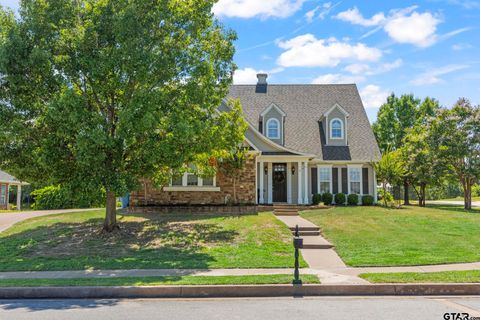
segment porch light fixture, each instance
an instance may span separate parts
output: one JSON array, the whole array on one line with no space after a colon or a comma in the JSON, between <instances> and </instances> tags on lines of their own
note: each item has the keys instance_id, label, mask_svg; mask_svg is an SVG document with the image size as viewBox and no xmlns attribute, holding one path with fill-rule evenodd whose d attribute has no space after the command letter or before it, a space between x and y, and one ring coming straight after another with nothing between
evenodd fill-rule
<instances>
[{"instance_id":1,"label":"porch light fixture","mask_svg":"<svg viewBox=\"0 0 480 320\"><path fill-rule=\"evenodd\" d=\"M266 166L264 166L264 174L267 175L268 173L268 167Z\"/></svg>"},{"instance_id":2,"label":"porch light fixture","mask_svg":"<svg viewBox=\"0 0 480 320\"><path fill-rule=\"evenodd\" d=\"M295 173L295 168L293 165L291 169L292 175L296 174Z\"/></svg>"}]
</instances>

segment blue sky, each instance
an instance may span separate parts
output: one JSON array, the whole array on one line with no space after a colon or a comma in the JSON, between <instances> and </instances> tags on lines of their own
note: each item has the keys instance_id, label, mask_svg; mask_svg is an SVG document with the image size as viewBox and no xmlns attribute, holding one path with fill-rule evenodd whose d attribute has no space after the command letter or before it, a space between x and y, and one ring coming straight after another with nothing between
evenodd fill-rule
<instances>
[{"instance_id":1,"label":"blue sky","mask_svg":"<svg viewBox=\"0 0 480 320\"><path fill-rule=\"evenodd\" d=\"M235 59L239 69L234 76L235 83L256 83L256 73L260 71L269 73L269 83L356 83L361 93L370 120L374 121L379 107L390 92L398 94L412 93L419 97L431 96L439 100L442 105L450 106L460 97L466 97L476 104L480 103L480 0L370 1L268 0L221 0L214 6L214 12L226 26L236 31L238 35ZM0 0L0 4L16 8L19 2L15 0Z\"/></svg>"}]
</instances>

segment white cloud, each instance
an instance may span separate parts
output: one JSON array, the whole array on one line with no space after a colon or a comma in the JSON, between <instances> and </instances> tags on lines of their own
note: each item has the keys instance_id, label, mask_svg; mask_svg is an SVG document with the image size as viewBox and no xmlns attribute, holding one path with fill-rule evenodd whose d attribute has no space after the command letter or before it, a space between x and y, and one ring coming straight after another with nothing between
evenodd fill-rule
<instances>
[{"instance_id":1,"label":"white cloud","mask_svg":"<svg viewBox=\"0 0 480 320\"><path fill-rule=\"evenodd\" d=\"M367 27L376 27L375 29L368 32L361 38L365 38L382 29L388 34L390 38L399 43L403 43L412 44L419 47L428 47L435 43L438 39L436 32L438 24L443 21L429 12L420 13L416 11L417 6L413 6L402 9L391 10L387 16L381 11L368 19L363 17L357 7L347 10L336 15L336 18L350 23ZM449 37L467 30L460 29L448 34Z\"/></svg>"},{"instance_id":2,"label":"white cloud","mask_svg":"<svg viewBox=\"0 0 480 320\"><path fill-rule=\"evenodd\" d=\"M278 58L277 62L280 66L287 67L332 67L336 66L341 62L345 60L350 61L376 61L382 56L382 52L376 48L366 46L365 44L359 43L352 45L346 42L342 42L334 38L324 39L317 39L313 34L307 34L285 41L278 42L279 47L286 50Z\"/></svg>"},{"instance_id":3,"label":"white cloud","mask_svg":"<svg viewBox=\"0 0 480 320\"><path fill-rule=\"evenodd\" d=\"M321 5L317 6L313 9L307 12L305 15L307 22L311 23L316 17L321 20L324 20L327 16L336 6L340 4L340 2L336 3L337 4L332 4L332 2L326 2Z\"/></svg>"},{"instance_id":4,"label":"white cloud","mask_svg":"<svg viewBox=\"0 0 480 320\"><path fill-rule=\"evenodd\" d=\"M419 47L428 47L435 43L437 39L436 31L437 25L442 21L431 14L432 13L426 12L421 14L414 12L409 16L399 16L392 19L387 22L384 29L391 38L397 42L402 43L407 43L415 45Z\"/></svg>"},{"instance_id":5,"label":"white cloud","mask_svg":"<svg viewBox=\"0 0 480 320\"><path fill-rule=\"evenodd\" d=\"M470 67L467 65L458 65L452 64L446 66L430 70L421 74L416 78L411 81L411 84L419 86L428 85L439 83L443 81L440 76L444 75L460 70Z\"/></svg>"},{"instance_id":6,"label":"white cloud","mask_svg":"<svg viewBox=\"0 0 480 320\"><path fill-rule=\"evenodd\" d=\"M362 76L352 75L334 74L330 73L328 74L322 75L316 78L311 82L314 84L344 84L359 83L364 81L366 79Z\"/></svg>"},{"instance_id":7,"label":"white cloud","mask_svg":"<svg viewBox=\"0 0 480 320\"><path fill-rule=\"evenodd\" d=\"M456 51L459 51L472 48L473 46L471 44L465 43L460 43L452 45L452 49Z\"/></svg>"},{"instance_id":8,"label":"white cloud","mask_svg":"<svg viewBox=\"0 0 480 320\"><path fill-rule=\"evenodd\" d=\"M370 66L366 64L356 63L357 64L353 64L347 65L344 69L344 70L350 72L350 73L355 75L360 74L364 74L370 71Z\"/></svg>"},{"instance_id":9,"label":"white cloud","mask_svg":"<svg viewBox=\"0 0 480 320\"><path fill-rule=\"evenodd\" d=\"M317 6L317 7L309 11L305 14L305 19L306 17L307 22L311 23L313 20L316 14L316 13L320 8L320 6Z\"/></svg>"},{"instance_id":10,"label":"white cloud","mask_svg":"<svg viewBox=\"0 0 480 320\"><path fill-rule=\"evenodd\" d=\"M242 69L237 69L234 74L233 76L233 80L234 84L255 84L257 81L257 74L260 73L260 72L252 68L246 68Z\"/></svg>"},{"instance_id":11,"label":"white cloud","mask_svg":"<svg viewBox=\"0 0 480 320\"><path fill-rule=\"evenodd\" d=\"M367 85L367 86L360 90L360 94L365 108L378 108L385 102L387 98L390 94L389 92L382 89L379 86L375 85Z\"/></svg>"},{"instance_id":12,"label":"white cloud","mask_svg":"<svg viewBox=\"0 0 480 320\"><path fill-rule=\"evenodd\" d=\"M306 0L221 0L214 5L212 10L215 15L230 17L247 18L260 17L264 19L271 17L281 18L285 18L292 15L302 8L303 5Z\"/></svg>"},{"instance_id":13,"label":"white cloud","mask_svg":"<svg viewBox=\"0 0 480 320\"><path fill-rule=\"evenodd\" d=\"M385 16L383 12L378 13L373 16L369 19L364 18L356 6L352 8L347 10L339 13L335 17L343 21L351 22L352 24L356 24L364 26L378 26L381 22L385 21Z\"/></svg>"}]
</instances>

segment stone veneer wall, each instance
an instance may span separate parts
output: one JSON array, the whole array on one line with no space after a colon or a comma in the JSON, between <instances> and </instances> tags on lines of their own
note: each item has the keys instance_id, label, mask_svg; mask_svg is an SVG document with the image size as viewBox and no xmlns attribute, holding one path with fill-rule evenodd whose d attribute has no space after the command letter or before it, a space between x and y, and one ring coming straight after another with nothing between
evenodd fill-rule
<instances>
[{"instance_id":1,"label":"stone veneer wall","mask_svg":"<svg viewBox=\"0 0 480 320\"><path fill-rule=\"evenodd\" d=\"M233 201L233 182L231 178L227 177L218 171L216 178L216 186L220 187L220 191L211 192L201 191L177 191L173 192L160 190L153 187L151 183L147 180L141 189L131 193L130 202L130 207L153 206L180 205L223 205L229 201ZM255 158L252 157L247 160L246 165L236 183L237 198L240 203L255 204L255 169Z\"/></svg>"}]
</instances>

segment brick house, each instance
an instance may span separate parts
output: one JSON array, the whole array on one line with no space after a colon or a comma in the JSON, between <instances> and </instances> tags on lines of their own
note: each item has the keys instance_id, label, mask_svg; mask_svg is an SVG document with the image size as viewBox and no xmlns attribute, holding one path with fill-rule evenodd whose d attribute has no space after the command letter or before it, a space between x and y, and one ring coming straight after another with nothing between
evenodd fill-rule
<instances>
[{"instance_id":1,"label":"brick house","mask_svg":"<svg viewBox=\"0 0 480 320\"><path fill-rule=\"evenodd\" d=\"M250 157L237 184L237 196L240 202L252 204L264 204L283 203L304 205L311 203L313 194L326 192L365 195L372 195L376 200L376 178L371 162L379 159L380 152L356 86L352 84L312 85L268 85L266 74L258 74L258 83L254 85L232 85L227 98L239 99L249 126L245 134L245 143L250 146ZM206 179L187 173L172 180L170 184L160 189L155 189L147 181L143 188L131 194L131 206L156 205L228 204L233 196L232 180L218 172L216 176ZM228 105L222 104L219 109L225 111Z\"/></svg>"}]
</instances>

